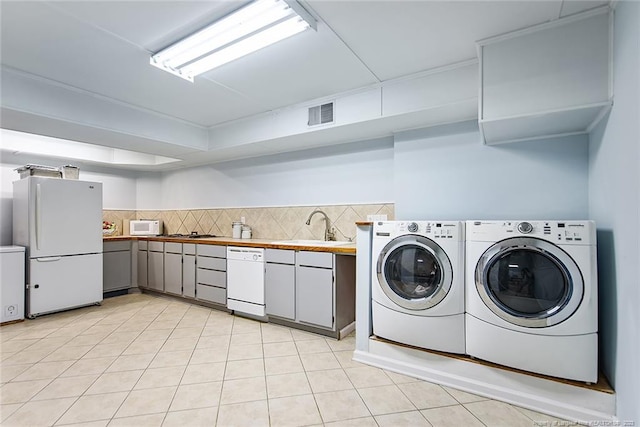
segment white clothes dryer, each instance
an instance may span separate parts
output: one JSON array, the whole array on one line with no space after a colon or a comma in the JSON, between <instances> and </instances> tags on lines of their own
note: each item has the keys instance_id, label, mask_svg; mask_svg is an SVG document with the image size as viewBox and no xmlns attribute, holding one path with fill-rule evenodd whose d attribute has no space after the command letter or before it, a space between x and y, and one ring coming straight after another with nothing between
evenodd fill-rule
<instances>
[{"instance_id":1,"label":"white clothes dryer","mask_svg":"<svg viewBox=\"0 0 640 427\"><path fill-rule=\"evenodd\" d=\"M383 221L374 223L372 250L372 319L374 335L393 341L421 348L461 354L465 354L464 323L464 223L456 221Z\"/></svg>"},{"instance_id":2,"label":"white clothes dryer","mask_svg":"<svg viewBox=\"0 0 640 427\"><path fill-rule=\"evenodd\" d=\"M470 356L527 371L562 378L596 383L598 375L598 301L596 255L596 229L593 221L466 221L466 351Z\"/></svg>"}]
</instances>

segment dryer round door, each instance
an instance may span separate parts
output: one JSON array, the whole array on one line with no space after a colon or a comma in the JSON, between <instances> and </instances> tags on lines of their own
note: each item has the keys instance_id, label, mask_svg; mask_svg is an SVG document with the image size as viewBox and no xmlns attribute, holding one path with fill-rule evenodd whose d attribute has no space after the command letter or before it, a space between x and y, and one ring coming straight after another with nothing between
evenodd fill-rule
<instances>
[{"instance_id":1,"label":"dryer round door","mask_svg":"<svg viewBox=\"0 0 640 427\"><path fill-rule=\"evenodd\" d=\"M449 258L440 246L430 239L415 235L404 235L396 238L389 242L382 250L378 258L377 267L377 275L380 286L387 297L400 307L411 310L423 310L434 306L442 301L450 290L452 282L452 267Z\"/></svg>"},{"instance_id":2,"label":"dryer round door","mask_svg":"<svg viewBox=\"0 0 640 427\"><path fill-rule=\"evenodd\" d=\"M490 247L481 257L476 266L475 276L476 288L483 301L492 312L507 322L524 327L541 328L559 324L571 316L579 306L584 294L584 282L580 271L574 260L563 250L550 242L530 237L515 237L498 242Z\"/></svg>"}]
</instances>

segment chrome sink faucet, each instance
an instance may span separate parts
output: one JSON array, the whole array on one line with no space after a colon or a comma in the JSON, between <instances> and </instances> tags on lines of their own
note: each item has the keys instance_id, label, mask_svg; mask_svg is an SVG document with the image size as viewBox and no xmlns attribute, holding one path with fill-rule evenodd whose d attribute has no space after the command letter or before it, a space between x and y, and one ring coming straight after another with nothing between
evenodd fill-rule
<instances>
[{"instance_id":1,"label":"chrome sink faucet","mask_svg":"<svg viewBox=\"0 0 640 427\"><path fill-rule=\"evenodd\" d=\"M306 222L306 225L310 225L312 217L316 214L319 213L323 215L325 220L325 230L324 241L336 241L335 232L331 227L331 223L327 215L321 210L314 210L309 216Z\"/></svg>"}]
</instances>

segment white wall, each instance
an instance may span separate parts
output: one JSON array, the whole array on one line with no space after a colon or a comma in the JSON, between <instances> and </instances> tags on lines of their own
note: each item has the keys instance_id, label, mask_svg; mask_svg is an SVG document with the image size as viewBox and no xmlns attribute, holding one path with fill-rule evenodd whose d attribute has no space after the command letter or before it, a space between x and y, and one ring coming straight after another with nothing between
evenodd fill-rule
<instances>
[{"instance_id":1,"label":"white wall","mask_svg":"<svg viewBox=\"0 0 640 427\"><path fill-rule=\"evenodd\" d=\"M640 281L638 277L640 228L640 124L640 81L640 3L629 1L619 1L616 6L614 33L614 104L609 116L590 134L589 195L589 213L598 225L598 264L599 274L601 362L617 393L617 415L620 420L640 422L640 370L638 362L640 351Z\"/></svg>"},{"instance_id":2,"label":"white wall","mask_svg":"<svg viewBox=\"0 0 640 427\"><path fill-rule=\"evenodd\" d=\"M138 182L138 209L181 209L305 205L369 203L392 202L393 147L391 137L341 145L216 164L163 173L159 178L150 174L141 176Z\"/></svg>"},{"instance_id":3,"label":"white wall","mask_svg":"<svg viewBox=\"0 0 640 427\"><path fill-rule=\"evenodd\" d=\"M20 178L18 174L14 169L25 164L38 164L56 166L67 164L73 164L80 167L80 180L103 182L103 209L118 209L123 210L136 209L136 173L120 170L115 170L86 165L62 159L46 159L33 156L19 155L19 156L3 153L0 165L0 245L12 245L12 209L13 189L12 182Z\"/></svg>"},{"instance_id":4,"label":"white wall","mask_svg":"<svg viewBox=\"0 0 640 427\"><path fill-rule=\"evenodd\" d=\"M466 122L456 124L400 133L395 136L394 167L394 189L395 211L397 219L586 219L588 215L587 175L588 171L588 142L585 136L487 146L481 143L477 122Z\"/></svg>"}]
</instances>

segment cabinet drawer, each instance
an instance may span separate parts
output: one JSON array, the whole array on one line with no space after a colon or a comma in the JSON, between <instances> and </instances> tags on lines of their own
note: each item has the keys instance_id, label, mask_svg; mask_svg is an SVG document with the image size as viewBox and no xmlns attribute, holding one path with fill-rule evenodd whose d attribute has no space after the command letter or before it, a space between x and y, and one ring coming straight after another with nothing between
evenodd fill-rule
<instances>
[{"instance_id":1,"label":"cabinet drawer","mask_svg":"<svg viewBox=\"0 0 640 427\"><path fill-rule=\"evenodd\" d=\"M226 273L224 272L199 268L197 270L197 283L202 284L226 288Z\"/></svg>"},{"instance_id":2,"label":"cabinet drawer","mask_svg":"<svg viewBox=\"0 0 640 427\"><path fill-rule=\"evenodd\" d=\"M196 245L194 244L188 243L190 244L184 244L182 245L183 249L183 252L182 253L186 255L195 255L196 253Z\"/></svg>"},{"instance_id":3,"label":"cabinet drawer","mask_svg":"<svg viewBox=\"0 0 640 427\"><path fill-rule=\"evenodd\" d=\"M181 254L182 252L182 243L169 242L165 242L164 247L165 252L170 253Z\"/></svg>"},{"instance_id":4,"label":"cabinet drawer","mask_svg":"<svg viewBox=\"0 0 640 427\"><path fill-rule=\"evenodd\" d=\"M196 284L196 298L199 299L216 303L226 305L226 289L200 284Z\"/></svg>"},{"instance_id":5,"label":"cabinet drawer","mask_svg":"<svg viewBox=\"0 0 640 427\"><path fill-rule=\"evenodd\" d=\"M333 268L333 253L323 252L299 251L297 254L298 265L305 266L317 267L326 268Z\"/></svg>"},{"instance_id":6,"label":"cabinet drawer","mask_svg":"<svg viewBox=\"0 0 640 427\"><path fill-rule=\"evenodd\" d=\"M226 271L226 259L222 258L216 258L200 256L197 256L197 266L200 268L204 268L213 270Z\"/></svg>"},{"instance_id":7,"label":"cabinet drawer","mask_svg":"<svg viewBox=\"0 0 640 427\"><path fill-rule=\"evenodd\" d=\"M148 241L138 241L138 250L144 250L144 251L148 250Z\"/></svg>"},{"instance_id":8,"label":"cabinet drawer","mask_svg":"<svg viewBox=\"0 0 640 427\"><path fill-rule=\"evenodd\" d=\"M162 252L164 249L164 242L150 241L148 243L148 249L149 251Z\"/></svg>"},{"instance_id":9,"label":"cabinet drawer","mask_svg":"<svg viewBox=\"0 0 640 427\"><path fill-rule=\"evenodd\" d=\"M197 254L202 255L214 257L226 258L226 246L216 245L207 245L199 244L197 248Z\"/></svg>"},{"instance_id":10,"label":"cabinet drawer","mask_svg":"<svg viewBox=\"0 0 640 427\"><path fill-rule=\"evenodd\" d=\"M103 245L103 252L107 252L126 251L130 250L130 241L118 241L114 242L104 242Z\"/></svg>"},{"instance_id":11,"label":"cabinet drawer","mask_svg":"<svg viewBox=\"0 0 640 427\"><path fill-rule=\"evenodd\" d=\"M271 249L265 249L265 261L268 262L283 264L291 264L291 265L295 264L295 251L291 250Z\"/></svg>"}]
</instances>

